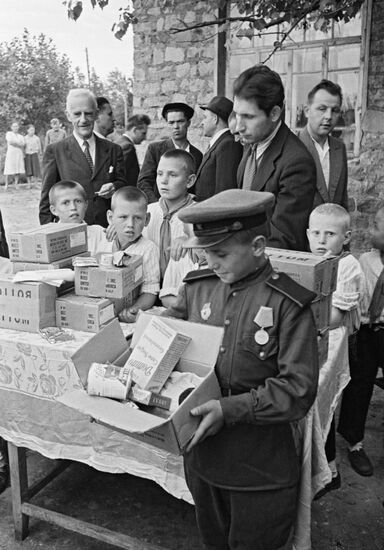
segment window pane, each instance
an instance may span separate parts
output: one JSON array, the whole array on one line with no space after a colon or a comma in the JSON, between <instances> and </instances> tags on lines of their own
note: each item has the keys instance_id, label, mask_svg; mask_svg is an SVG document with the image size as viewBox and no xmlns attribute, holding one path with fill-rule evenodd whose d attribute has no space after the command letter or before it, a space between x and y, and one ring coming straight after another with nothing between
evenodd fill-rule
<instances>
[{"instance_id":1,"label":"window pane","mask_svg":"<svg viewBox=\"0 0 384 550\"><path fill-rule=\"evenodd\" d=\"M287 52L283 51L283 52L279 51L274 54L266 63L268 67L277 72L281 76L287 72ZM268 57L270 52L264 51L261 55L261 59L262 61Z\"/></svg>"},{"instance_id":2,"label":"window pane","mask_svg":"<svg viewBox=\"0 0 384 550\"><path fill-rule=\"evenodd\" d=\"M333 46L329 47L329 71L352 67L359 67L360 61L360 44L349 44L347 45L343 45Z\"/></svg>"},{"instance_id":3,"label":"window pane","mask_svg":"<svg viewBox=\"0 0 384 550\"><path fill-rule=\"evenodd\" d=\"M293 128L300 127L304 127L306 124L306 119L304 113L304 106L306 105L308 92L321 80L322 76L320 72L320 73L296 75L293 76L292 91L292 123Z\"/></svg>"},{"instance_id":4,"label":"window pane","mask_svg":"<svg viewBox=\"0 0 384 550\"><path fill-rule=\"evenodd\" d=\"M306 29L305 34L305 41L323 40L331 38L332 25L328 28L326 32L324 32L320 30L316 30L313 26L311 23L311 27Z\"/></svg>"},{"instance_id":5,"label":"window pane","mask_svg":"<svg viewBox=\"0 0 384 550\"><path fill-rule=\"evenodd\" d=\"M333 133L336 137L343 139L348 152L353 152L355 128L355 111L357 99L359 71L334 72L330 72L328 78L341 86L343 93L343 102L341 115L337 125Z\"/></svg>"},{"instance_id":6,"label":"window pane","mask_svg":"<svg viewBox=\"0 0 384 550\"><path fill-rule=\"evenodd\" d=\"M239 55L230 55L229 72L229 79L237 78L240 74L243 71L254 65L259 63L259 55L256 53L244 54Z\"/></svg>"},{"instance_id":7,"label":"window pane","mask_svg":"<svg viewBox=\"0 0 384 550\"><path fill-rule=\"evenodd\" d=\"M361 13L358 13L357 16L347 23L343 22L344 21L338 22L334 22L334 37L340 37L361 36Z\"/></svg>"},{"instance_id":8,"label":"window pane","mask_svg":"<svg viewBox=\"0 0 384 550\"><path fill-rule=\"evenodd\" d=\"M293 62L293 73L313 72L321 72L322 66L322 49L317 47L313 48L299 49L294 51Z\"/></svg>"}]
</instances>

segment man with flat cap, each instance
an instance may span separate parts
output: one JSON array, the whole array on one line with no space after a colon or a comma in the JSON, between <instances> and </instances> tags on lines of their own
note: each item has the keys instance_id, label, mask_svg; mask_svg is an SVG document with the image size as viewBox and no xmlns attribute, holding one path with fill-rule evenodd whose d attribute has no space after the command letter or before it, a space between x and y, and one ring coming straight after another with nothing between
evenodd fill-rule
<instances>
[{"instance_id":1,"label":"man with flat cap","mask_svg":"<svg viewBox=\"0 0 384 550\"><path fill-rule=\"evenodd\" d=\"M183 456L187 483L195 502L198 527L206 549L278 550L288 542L295 518L299 468L290 423L305 416L316 396L318 375L316 331L310 305L314 294L299 285L283 273L274 272L265 253L266 239L269 235L268 213L274 205L274 196L270 193L230 189L180 211L180 221L193 224L195 237L185 242L186 248L203 248L209 269L191 272L185 278L175 305L166 310L165 315L224 328L224 334L215 369L221 391L221 398L209 400L191 411L192 415L200 418L200 423Z\"/></svg>"},{"instance_id":2,"label":"man with flat cap","mask_svg":"<svg viewBox=\"0 0 384 550\"><path fill-rule=\"evenodd\" d=\"M196 170L197 171L202 159L202 153L188 141L187 136L188 129L190 125L190 121L194 114L194 109L183 102L167 103L162 110L162 115L171 131L171 137L165 140L155 141L149 144L145 156L139 175L137 185L147 196L149 203L156 202L160 199L156 184L156 178L157 168L160 158L164 152L173 149L181 149L185 150L191 154L195 160Z\"/></svg>"},{"instance_id":3,"label":"man with flat cap","mask_svg":"<svg viewBox=\"0 0 384 550\"><path fill-rule=\"evenodd\" d=\"M206 106L199 106L204 112L204 118L202 123L204 136L211 137L208 149L204 155L196 176L196 180L194 189L197 201L202 201L224 190L238 187L236 177L238 165L241 159L243 152L243 148L239 141L236 142L228 127L228 119L233 109L233 102L224 96L214 96Z\"/></svg>"}]
</instances>

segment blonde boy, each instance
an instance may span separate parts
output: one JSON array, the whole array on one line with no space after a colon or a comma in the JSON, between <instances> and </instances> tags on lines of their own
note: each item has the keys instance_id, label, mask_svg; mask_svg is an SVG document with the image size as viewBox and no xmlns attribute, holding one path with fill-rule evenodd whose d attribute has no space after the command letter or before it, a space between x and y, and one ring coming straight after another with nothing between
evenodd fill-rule
<instances>
[{"instance_id":1,"label":"blonde boy","mask_svg":"<svg viewBox=\"0 0 384 550\"><path fill-rule=\"evenodd\" d=\"M84 188L77 182L70 180L62 180L51 187L49 194L50 209L53 215L57 217L60 223L75 223L79 224L84 223L84 219L88 204ZM105 229L98 225L87 225L88 250L93 257L96 253L99 245L104 239Z\"/></svg>"},{"instance_id":2,"label":"blonde boy","mask_svg":"<svg viewBox=\"0 0 384 550\"><path fill-rule=\"evenodd\" d=\"M143 272L144 280L142 284L139 297L131 307L123 310L119 315L120 320L126 322L134 322L139 309L146 310L152 307L155 303L159 288L160 273L159 268L159 250L156 244L142 235L144 227L148 225L151 216L147 211L148 203L146 195L138 188L131 186L126 186L117 190L112 197L111 208L107 213L108 223L115 228L115 236L112 242L105 237L98 247L98 252L111 252L122 250L131 255L141 255L143 259Z\"/></svg>"},{"instance_id":3,"label":"blonde boy","mask_svg":"<svg viewBox=\"0 0 384 550\"><path fill-rule=\"evenodd\" d=\"M307 233L311 252L320 256L328 254L340 257L339 263L336 289L332 296L332 304L330 328L335 328L346 325L349 337L349 360L351 370L356 362L356 333L360 325L360 301L364 286L364 276L359 263L349 252L344 251L344 247L349 244L351 238L350 217L348 213L341 205L326 203L315 208L310 215ZM336 464L336 446L335 423L333 418L325 446L326 455L332 475L332 480L315 496L315 500L323 496L328 492L340 488L341 480Z\"/></svg>"},{"instance_id":4,"label":"blonde boy","mask_svg":"<svg viewBox=\"0 0 384 550\"><path fill-rule=\"evenodd\" d=\"M182 247L183 240L192 235L192 225L181 222L178 216L178 212L185 207L193 204L193 198L188 191L195 183L195 162L193 158L187 151L180 149L174 149L164 153L160 159L157 169L157 176L156 181L160 197L159 202L150 204L148 208L151 218L144 232L145 236L158 245L160 252L160 263L161 277L163 278L171 256L176 261L186 254Z\"/></svg>"}]
</instances>

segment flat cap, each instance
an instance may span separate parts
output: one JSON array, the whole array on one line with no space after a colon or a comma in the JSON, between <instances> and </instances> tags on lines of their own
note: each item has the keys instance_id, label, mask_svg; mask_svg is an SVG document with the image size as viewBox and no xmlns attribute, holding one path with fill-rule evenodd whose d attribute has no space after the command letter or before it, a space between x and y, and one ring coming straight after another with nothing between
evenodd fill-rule
<instances>
[{"instance_id":1,"label":"flat cap","mask_svg":"<svg viewBox=\"0 0 384 550\"><path fill-rule=\"evenodd\" d=\"M178 111L183 112L188 120L192 118L194 114L194 109L188 105L184 103L180 102L176 102L174 103L169 103L165 104L162 110L162 116L165 120L168 112L173 111Z\"/></svg>"},{"instance_id":2,"label":"flat cap","mask_svg":"<svg viewBox=\"0 0 384 550\"><path fill-rule=\"evenodd\" d=\"M214 96L207 105L200 105L200 108L204 110L209 110L214 113L218 115L221 119L227 122L230 114L233 110L233 102L224 96Z\"/></svg>"},{"instance_id":3,"label":"flat cap","mask_svg":"<svg viewBox=\"0 0 384 550\"><path fill-rule=\"evenodd\" d=\"M237 189L229 189L215 195L204 201L182 209L178 214L180 221L187 223L192 223L195 237L189 239L183 244L184 248L207 248L223 242L237 232L257 227L264 229L267 221L267 212L272 209L275 199L273 193L252 191Z\"/></svg>"}]
</instances>

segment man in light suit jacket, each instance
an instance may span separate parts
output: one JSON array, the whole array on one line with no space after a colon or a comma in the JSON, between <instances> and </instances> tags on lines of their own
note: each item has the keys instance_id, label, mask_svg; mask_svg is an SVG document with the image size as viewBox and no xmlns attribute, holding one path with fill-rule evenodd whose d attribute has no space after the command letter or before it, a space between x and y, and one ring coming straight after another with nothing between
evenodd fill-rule
<instances>
[{"instance_id":1,"label":"man in light suit jacket","mask_svg":"<svg viewBox=\"0 0 384 550\"><path fill-rule=\"evenodd\" d=\"M244 152L241 143L235 140L228 127L228 118L233 109L233 102L224 96L214 96L206 106L200 106L204 111L203 129L204 135L211 138L210 144L208 149L204 155L196 176L196 180L194 190L197 201L202 201L224 190L237 187L237 181L236 177L238 165Z\"/></svg>"},{"instance_id":2,"label":"man in light suit jacket","mask_svg":"<svg viewBox=\"0 0 384 550\"><path fill-rule=\"evenodd\" d=\"M342 102L342 91L339 85L324 79L311 90L308 95L308 103L304 110L307 118L307 126L299 132L299 136L315 160L317 176L317 188L314 200L313 208L323 203L336 203L348 210L348 196L347 192L348 176L347 158L346 147L342 141L330 135L339 120Z\"/></svg>"},{"instance_id":3,"label":"man in light suit jacket","mask_svg":"<svg viewBox=\"0 0 384 550\"><path fill-rule=\"evenodd\" d=\"M195 161L195 169L198 170L203 156L201 152L188 141L187 134L191 119L194 113L193 108L183 103L169 103L164 106L162 112L162 116L167 122L171 130L171 137L167 139L153 142L149 144L139 175L137 186L144 191L150 203L159 201L159 195L156 184L156 180L157 168L160 158L164 152L174 149L184 149L192 155ZM193 187L189 190L193 193Z\"/></svg>"},{"instance_id":4,"label":"man in light suit jacket","mask_svg":"<svg viewBox=\"0 0 384 550\"><path fill-rule=\"evenodd\" d=\"M49 191L53 184L61 180L67 179L76 181L82 185L86 192L88 203L85 219L86 223L107 226L106 212L110 207L110 198L116 189L126 185L124 173L123 154L119 146L105 139L101 139L93 133L94 125L97 114L97 105L95 97L88 89L73 89L68 93L66 110L68 120L73 124L73 135L63 140L48 146L43 156L43 177L39 213L40 222L44 224L54 220L49 207Z\"/></svg>"},{"instance_id":5,"label":"man in light suit jacket","mask_svg":"<svg viewBox=\"0 0 384 550\"><path fill-rule=\"evenodd\" d=\"M151 121L147 115L143 114L130 116L127 122L126 131L120 138L115 141L122 148L124 160L125 174L127 185L132 186L136 186L140 169L135 146L141 143L146 139L148 126L150 125Z\"/></svg>"},{"instance_id":6,"label":"man in light suit jacket","mask_svg":"<svg viewBox=\"0 0 384 550\"><path fill-rule=\"evenodd\" d=\"M263 65L257 65L241 73L234 83L234 107L237 123L236 130L244 144L248 144L238 168L237 176L239 188L272 192L275 196L275 206L268 216L270 228L270 235L267 242L269 246L294 250L307 250L306 230L308 226L308 219L312 208L316 187L316 167L312 157L302 142L289 129L283 121L284 91L280 75Z\"/></svg>"}]
</instances>

